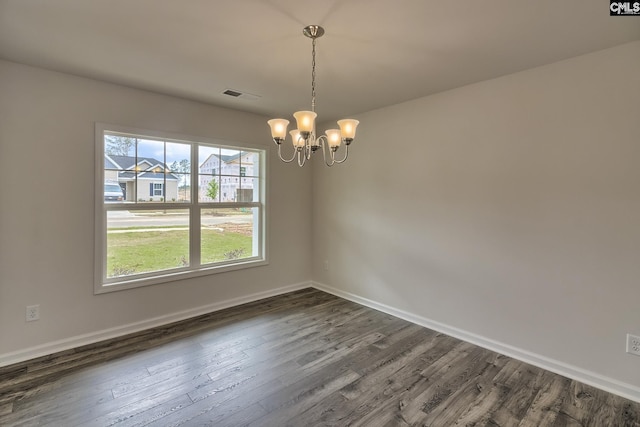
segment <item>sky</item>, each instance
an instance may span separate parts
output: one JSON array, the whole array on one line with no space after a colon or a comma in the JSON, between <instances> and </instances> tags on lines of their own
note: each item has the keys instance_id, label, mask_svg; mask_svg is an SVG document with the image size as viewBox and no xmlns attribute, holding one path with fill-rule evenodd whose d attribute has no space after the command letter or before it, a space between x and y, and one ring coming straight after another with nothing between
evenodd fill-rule
<instances>
[{"instance_id":1,"label":"sky","mask_svg":"<svg viewBox=\"0 0 640 427\"><path fill-rule=\"evenodd\" d=\"M169 167L175 162L179 162L185 159L190 161L190 151L191 145L187 143L172 142L160 140L142 139L137 139L137 157L148 157L163 161L165 158L165 146L166 148L166 163ZM215 147L199 146L198 163L201 164L212 154L229 155L239 154L238 150L227 149ZM134 147L132 148L128 155L135 155Z\"/></svg>"}]
</instances>

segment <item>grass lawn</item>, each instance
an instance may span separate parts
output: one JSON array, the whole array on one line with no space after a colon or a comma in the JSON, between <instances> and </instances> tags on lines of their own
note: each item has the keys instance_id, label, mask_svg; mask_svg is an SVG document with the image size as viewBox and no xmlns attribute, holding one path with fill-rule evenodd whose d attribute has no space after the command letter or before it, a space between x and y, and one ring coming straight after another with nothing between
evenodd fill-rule
<instances>
[{"instance_id":1,"label":"grass lawn","mask_svg":"<svg viewBox=\"0 0 640 427\"><path fill-rule=\"evenodd\" d=\"M107 267L108 277L113 277L176 268L188 265L189 259L189 238L187 229L179 229L164 231L138 231L114 233L107 234ZM250 257L252 253L252 237L246 233L224 232L213 230L203 229L201 237L202 244L201 251L202 264L217 262L229 259Z\"/></svg>"}]
</instances>

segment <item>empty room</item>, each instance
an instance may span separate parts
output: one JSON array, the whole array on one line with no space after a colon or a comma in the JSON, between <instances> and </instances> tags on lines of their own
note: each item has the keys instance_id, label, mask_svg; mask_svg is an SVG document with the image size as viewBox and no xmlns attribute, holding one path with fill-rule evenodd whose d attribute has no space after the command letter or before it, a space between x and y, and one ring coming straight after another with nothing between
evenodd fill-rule
<instances>
[{"instance_id":1,"label":"empty room","mask_svg":"<svg viewBox=\"0 0 640 427\"><path fill-rule=\"evenodd\" d=\"M443 2L428 0L211 0L0 0L0 426L603 426L640 426L640 3L631 1L569 0Z\"/></svg>"}]
</instances>

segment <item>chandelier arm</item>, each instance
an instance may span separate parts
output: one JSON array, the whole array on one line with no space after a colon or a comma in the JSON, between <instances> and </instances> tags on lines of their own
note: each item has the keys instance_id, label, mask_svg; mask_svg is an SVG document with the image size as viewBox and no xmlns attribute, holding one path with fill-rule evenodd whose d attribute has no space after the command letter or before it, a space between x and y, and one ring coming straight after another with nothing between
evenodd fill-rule
<instances>
[{"instance_id":1,"label":"chandelier arm","mask_svg":"<svg viewBox=\"0 0 640 427\"><path fill-rule=\"evenodd\" d=\"M300 150L297 152L298 164L301 167L303 167L305 163L307 158L303 150Z\"/></svg>"},{"instance_id":2,"label":"chandelier arm","mask_svg":"<svg viewBox=\"0 0 640 427\"><path fill-rule=\"evenodd\" d=\"M297 150L294 146L294 149L293 156L288 160L284 158L283 158L281 150L281 144L278 144L278 155L281 161L285 162L286 163L290 163L295 159Z\"/></svg>"},{"instance_id":3,"label":"chandelier arm","mask_svg":"<svg viewBox=\"0 0 640 427\"><path fill-rule=\"evenodd\" d=\"M344 158L340 160L335 160L334 158L335 163L339 163L338 164L345 162L347 159L349 151L349 145L345 145L345 153Z\"/></svg>"},{"instance_id":4,"label":"chandelier arm","mask_svg":"<svg viewBox=\"0 0 640 427\"><path fill-rule=\"evenodd\" d=\"M316 138L316 136L314 132L312 132L307 142L306 148L307 160L309 160L315 152L314 147L321 145L321 141L322 135L320 138Z\"/></svg>"},{"instance_id":5,"label":"chandelier arm","mask_svg":"<svg viewBox=\"0 0 640 427\"><path fill-rule=\"evenodd\" d=\"M325 143L328 147L328 141L326 136L324 135L323 135L319 138L320 144L322 147L323 158L325 165L329 167L333 166L335 162L334 158L334 154L332 150L329 148L328 150L329 154L330 162L327 161L327 148L325 147Z\"/></svg>"}]
</instances>

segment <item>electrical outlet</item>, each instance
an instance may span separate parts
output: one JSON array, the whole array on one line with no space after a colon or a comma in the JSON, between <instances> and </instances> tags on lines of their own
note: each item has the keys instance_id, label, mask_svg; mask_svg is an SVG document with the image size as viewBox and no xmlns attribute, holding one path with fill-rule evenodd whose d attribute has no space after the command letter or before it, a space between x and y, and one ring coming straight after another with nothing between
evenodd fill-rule
<instances>
[{"instance_id":1,"label":"electrical outlet","mask_svg":"<svg viewBox=\"0 0 640 427\"><path fill-rule=\"evenodd\" d=\"M40 307L39 305L32 305L26 307L26 320L27 322L36 321L40 319L40 315L39 311Z\"/></svg>"},{"instance_id":2,"label":"electrical outlet","mask_svg":"<svg viewBox=\"0 0 640 427\"><path fill-rule=\"evenodd\" d=\"M325 271L328 271L329 269L329 264L328 260L324 260L324 262L323 266Z\"/></svg>"},{"instance_id":3,"label":"electrical outlet","mask_svg":"<svg viewBox=\"0 0 640 427\"><path fill-rule=\"evenodd\" d=\"M628 353L640 356L640 337L629 334L627 334L627 350L626 348L627 353Z\"/></svg>"}]
</instances>

